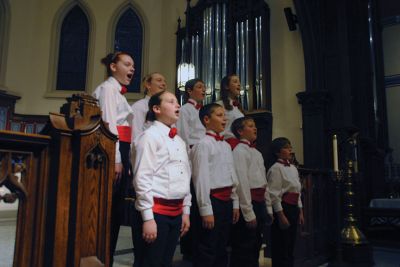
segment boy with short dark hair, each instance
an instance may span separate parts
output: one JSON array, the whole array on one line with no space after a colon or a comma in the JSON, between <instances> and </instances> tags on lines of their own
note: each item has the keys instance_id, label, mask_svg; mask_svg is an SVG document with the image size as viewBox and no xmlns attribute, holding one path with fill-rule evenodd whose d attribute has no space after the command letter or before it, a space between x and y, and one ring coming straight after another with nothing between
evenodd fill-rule
<instances>
[{"instance_id":1,"label":"boy with short dark hair","mask_svg":"<svg viewBox=\"0 0 400 267\"><path fill-rule=\"evenodd\" d=\"M243 117L235 120L232 124L231 128L232 132L239 141L239 144L233 149L233 156L239 183L237 192L239 197L240 213L239 222L233 227L232 240L231 267L242 267L249 266L254 267L259 266L259 254L262 244L262 233L266 224L270 224L273 218L272 211L271 202L267 186L266 172L262 155L255 147L254 143L257 138L257 129L254 120L250 117Z\"/></svg>"},{"instance_id":2,"label":"boy with short dark hair","mask_svg":"<svg viewBox=\"0 0 400 267\"><path fill-rule=\"evenodd\" d=\"M199 114L200 119L206 129L206 136L201 139L192 149L192 175L196 198L192 203L198 207L194 209L197 213L197 219L193 223L194 230L193 243L194 247L193 254L193 267L202 267L206 266L213 267L227 266L228 261L226 248L230 234L231 224L236 223L239 217L239 213L238 198L236 193L237 181L236 173L234 169L232 152L229 144L224 141L220 133L224 131L226 123L225 112L223 107L215 103L206 105L200 109Z\"/></svg>"}]
</instances>

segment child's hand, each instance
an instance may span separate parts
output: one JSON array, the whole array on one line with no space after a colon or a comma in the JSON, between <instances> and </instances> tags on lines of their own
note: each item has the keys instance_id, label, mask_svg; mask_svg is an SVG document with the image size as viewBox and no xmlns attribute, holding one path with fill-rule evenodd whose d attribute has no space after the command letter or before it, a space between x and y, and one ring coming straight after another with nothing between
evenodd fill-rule
<instances>
[{"instance_id":1,"label":"child's hand","mask_svg":"<svg viewBox=\"0 0 400 267\"><path fill-rule=\"evenodd\" d=\"M232 219L233 217L232 223L235 224L238 222L240 214L239 211L239 209L233 209L233 214Z\"/></svg>"},{"instance_id":2,"label":"child's hand","mask_svg":"<svg viewBox=\"0 0 400 267\"><path fill-rule=\"evenodd\" d=\"M289 228L290 224L287 218L284 214L283 211L277 212L278 215L279 225L282 230Z\"/></svg>"},{"instance_id":3,"label":"child's hand","mask_svg":"<svg viewBox=\"0 0 400 267\"><path fill-rule=\"evenodd\" d=\"M299 217L299 224L302 225L304 224L304 217L303 210L304 209L300 208Z\"/></svg>"},{"instance_id":4,"label":"child's hand","mask_svg":"<svg viewBox=\"0 0 400 267\"><path fill-rule=\"evenodd\" d=\"M247 222L246 223L247 228L251 229L255 229L257 226L257 221L255 218L254 220Z\"/></svg>"},{"instance_id":5,"label":"child's hand","mask_svg":"<svg viewBox=\"0 0 400 267\"><path fill-rule=\"evenodd\" d=\"M274 217L273 214L271 214L267 213L266 225L268 226L272 225L273 221L274 221Z\"/></svg>"},{"instance_id":6,"label":"child's hand","mask_svg":"<svg viewBox=\"0 0 400 267\"><path fill-rule=\"evenodd\" d=\"M143 235L142 236L144 240L148 243L151 243L155 241L157 237L157 225L154 219L152 219L144 222L142 227L143 231Z\"/></svg>"},{"instance_id":7,"label":"child's hand","mask_svg":"<svg viewBox=\"0 0 400 267\"><path fill-rule=\"evenodd\" d=\"M184 236L189 230L190 226L190 219L188 214L183 214L182 217L182 224L180 232L180 237Z\"/></svg>"},{"instance_id":8,"label":"child's hand","mask_svg":"<svg viewBox=\"0 0 400 267\"><path fill-rule=\"evenodd\" d=\"M113 182L115 184L119 183L120 179L121 179L123 170L123 166L122 163L116 163L115 166L115 178Z\"/></svg>"},{"instance_id":9,"label":"child's hand","mask_svg":"<svg viewBox=\"0 0 400 267\"><path fill-rule=\"evenodd\" d=\"M213 229L214 227L214 216L212 215L208 215L206 216L202 216L202 224L203 228L208 229Z\"/></svg>"}]
</instances>

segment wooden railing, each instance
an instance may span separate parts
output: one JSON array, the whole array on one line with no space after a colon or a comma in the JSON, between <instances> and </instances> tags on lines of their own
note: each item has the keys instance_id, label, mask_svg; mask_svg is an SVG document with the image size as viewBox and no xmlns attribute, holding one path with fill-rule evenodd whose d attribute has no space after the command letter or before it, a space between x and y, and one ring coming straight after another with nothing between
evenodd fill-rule
<instances>
[{"instance_id":1,"label":"wooden railing","mask_svg":"<svg viewBox=\"0 0 400 267\"><path fill-rule=\"evenodd\" d=\"M21 114L15 113L15 104L21 97L14 95L0 89L0 130L7 130L15 132L34 133L40 133L43 128L50 117L47 115L33 115Z\"/></svg>"},{"instance_id":2,"label":"wooden railing","mask_svg":"<svg viewBox=\"0 0 400 267\"><path fill-rule=\"evenodd\" d=\"M11 203L19 198L19 204L16 229L14 257L14 266L42 266L43 247L39 244L44 244L45 240L46 201L49 163L49 153L50 137L39 135L18 133L6 131L0 131L0 138L1 184L7 187L12 192L2 196L3 201Z\"/></svg>"},{"instance_id":3,"label":"wooden railing","mask_svg":"<svg viewBox=\"0 0 400 267\"><path fill-rule=\"evenodd\" d=\"M50 113L49 122L41 132L45 135L30 134L7 131L0 131L0 183L8 188L11 192L1 196L0 201L12 202L19 198L13 267L41 266L64 267L110 266L109 244L112 184L114 177L114 169L108 166L114 166L116 136L111 133L101 119L101 112L95 99L86 95L75 95L61 109L63 114Z\"/></svg>"},{"instance_id":4,"label":"wooden railing","mask_svg":"<svg viewBox=\"0 0 400 267\"><path fill-rule=\"evenodd\" d=\"M328 258L332 256L334 249L335 234L334 229L335 224L334 215L335 217L334 189L332 181L327 172L309 169L299 168L299 170L302 186L302 199L305 224L299 228L295 254L296 261L299 266L317 266L327 261Z\"/></svg>"}]
</instances>

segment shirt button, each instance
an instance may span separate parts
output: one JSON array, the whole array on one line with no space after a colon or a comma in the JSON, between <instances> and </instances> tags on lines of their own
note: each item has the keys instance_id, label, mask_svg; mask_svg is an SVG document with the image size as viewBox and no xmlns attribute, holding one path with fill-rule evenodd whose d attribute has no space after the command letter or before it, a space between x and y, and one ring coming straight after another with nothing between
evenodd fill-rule
<instances>
[{"instance_id":1,"label":"shirt button","mask_svg":"<svg viewBox=\"0 0 400 267\"><path fill-rule=\"evenodd\" d=\"M183 172L180 173L183 174Z\"/></svg>"}]
</instances>

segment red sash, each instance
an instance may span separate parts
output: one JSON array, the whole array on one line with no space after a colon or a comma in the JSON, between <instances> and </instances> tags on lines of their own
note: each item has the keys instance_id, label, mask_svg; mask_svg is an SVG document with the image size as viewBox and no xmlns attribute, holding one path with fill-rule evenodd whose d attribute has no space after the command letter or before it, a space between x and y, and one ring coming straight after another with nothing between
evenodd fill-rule
<instances>
[{"instance_id":1,"label":"red sash","mask_svg":"<svg viewBox=\"0 0 400 267\"><path fill-rule=\"evenodd\" d=\"M119 141L121 141L131 143L131 139L132 135L131 127L129 126L117 126L117 129L119 137Z\"/></svg>"},{"instance_id":2,"label":"red sash","mask_svg":"<svg viewBox=\"0 0 400 267\"><path fill-rule=\"evenodd\" d=\"M293 205L298 205L298 202L300 194L298 193L292 192L288 192L282 195L282 201L288 204Z\"/></svg>"},{"instance_id":3,"label":"red sash","mask_svg":"<svg viewBox=\"0 0 400 267\"><path fill-rule=\"evenodd\" d=\"M260 202L264 202L265 200L265 194L266 188L254 188L252 189L251 190L251 197L253 201Z\"/></svg>"},{"instance_id":4,"label":"red sash","mask_svg":"<svg viewBox=\"0 0 400 267\"><path fill-rule=\"evenodd\" d=\"M182 214L183 210L183 199L168 199L158 198L154 197L154 204L152 209L154 213L157 213L162 215L173 216L177 216Z\"/></svg>"},{"instance_id":5,"label":"red sash","mask_svg":"<svg viewBox=\"0 0 400 267\"><path fill-rule=\"evenodd\" d=\"M231 200L232 186L227 186L229 187L225 187L213 189L210 190L211 197L212 196L218 199L223 201L227 201Z\"/></svg>"}]
</instances>

